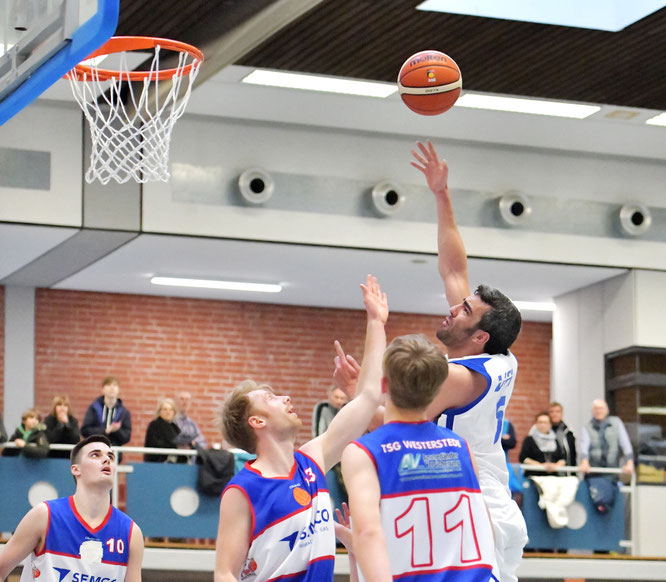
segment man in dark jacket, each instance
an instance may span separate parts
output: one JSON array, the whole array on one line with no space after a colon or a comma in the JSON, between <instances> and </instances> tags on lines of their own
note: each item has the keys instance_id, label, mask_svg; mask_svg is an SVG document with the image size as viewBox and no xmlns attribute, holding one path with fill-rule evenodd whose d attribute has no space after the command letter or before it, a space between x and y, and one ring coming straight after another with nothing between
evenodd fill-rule
<instances>
[{"instance_id":1,"label":"man in dark jacket","mask_svg":"<svg viewBox=\"0 0 666 582\"><path fill-rule=\"evenodd\" d=\"M557 402L550 402L548 412L552 424L552 428L555 433L557 442L561 449L564 453L567 466L577 466L576 439L573 433L563 421L562 416L563 409L561 404Z\"/></svg>"},{"instance_id":2,"label":"man in dark jacket","mask_svg":"<svg viewBox=\"0 0 666 582\"><path fill-rule=\"evenodd\" d=\"M129 411L123 406L122 401L118 398L119 390L119 382L115 377L109 376L102 381L102 395L91 403L86 412L81 429L81 433L84 438L96 434L106 435L114 446L121 446L129 442L131 435L131 416Z\"/></svg>"}]
</instances>

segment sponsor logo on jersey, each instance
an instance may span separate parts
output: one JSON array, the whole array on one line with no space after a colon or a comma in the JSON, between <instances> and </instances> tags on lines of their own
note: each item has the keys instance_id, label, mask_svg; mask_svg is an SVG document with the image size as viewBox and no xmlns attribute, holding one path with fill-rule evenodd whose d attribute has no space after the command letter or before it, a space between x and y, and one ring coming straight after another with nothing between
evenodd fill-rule
<instances>
[{"instance_id":1,"label":"sponsor logo on jersey","mask_svg":"<svg viewBox=\"0 0 666 582\"><path fill-rule=\"evenodd\" d=\"M295 501L304 507L308 505L311 501L311 495L304 489L300 487L297 487L291 490Z\"/></svg>"},{"instance_id":2,"label":"sponsor logo on jersey","mask_svg":"<svg viewBox=\"0 0 666 582\"><path fill-rule=\"evenodd\" d=\"M302 530L293 532L279 541L288 541L290 552L298 542L299 547L303 547L312 544L312 537L318 533L328 531L330 527L329 523L331 518L330 511L326 508L316 511L314 520Z\"/></svg>"},{"instance_id":3,"label":"sponsor logo on jersey","mask_svg":"<svg viewBox=\"0 0 666 582\"><path fill-rule=\"evenodd\" d=\"M117 582L116 578L111 578L103 576L99 576L82 573L63 568L54 567L53 569L58 572L59 577L58 582ZM33 566L33 577L34 575L34 568ZM38 574L39 576L39 571L37 569Z\"/></svg>"},{"instance_id":4,"label":"sponsor logo on jersey","mask_svg":"<svg viewBox=\"0 0 666 582\"><path fill-rule=\"evenodd\" d=\"M398 466L398 474L402 477L409 478L413 478L417 476L423 477L429 474L434 477L442 477L444 473L448 477L459 476L462 466L458 453L452 452L449 453L444 452L436 454L404 453Z\"/></svg>"},{"instance_id":5,"label":"sponsor logo on jersey","mask_svg":"<svg viewBox=\"0 0 666 582\"><path fill-rule=\"evenodd\" d=\"M40 570L33 564L31 564L32 575L35 579L39 577L41 574Z\"/></svg>"}]
</instances>

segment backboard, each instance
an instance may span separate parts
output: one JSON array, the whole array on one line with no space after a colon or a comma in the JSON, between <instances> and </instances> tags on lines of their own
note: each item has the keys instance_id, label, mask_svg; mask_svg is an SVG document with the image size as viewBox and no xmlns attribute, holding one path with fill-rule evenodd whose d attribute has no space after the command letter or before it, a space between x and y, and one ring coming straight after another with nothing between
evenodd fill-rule
<instances>
[{"instance_id":1,"label":"backboard","mask_svg":"<svg viewBox=\"0 0 666 582\"><path fill-rule=\"evenodd\" d=\"M107 41L114 33L118 22L119 0L0 0L0 126L33 101L75 66Z\"/></svg>"}]
</instances>

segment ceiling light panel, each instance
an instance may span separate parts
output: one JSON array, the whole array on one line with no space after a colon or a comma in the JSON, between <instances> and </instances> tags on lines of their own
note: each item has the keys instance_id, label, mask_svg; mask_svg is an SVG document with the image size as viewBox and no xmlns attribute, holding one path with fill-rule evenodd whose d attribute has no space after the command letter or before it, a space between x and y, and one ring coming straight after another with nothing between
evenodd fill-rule
<instances>
[{"instance_id":1,"label":"ceiling light panel","mask_svg":"<svg viewBox=\"0 0 666 582\"><path fill-rule=\"evenodd\" d=\"M242 79L243 83L286 88L371 97L384 98L396 93L398 89L395 84L363 81L316 75L312 75L257 69Z\"/></svg>"}]
</instances>

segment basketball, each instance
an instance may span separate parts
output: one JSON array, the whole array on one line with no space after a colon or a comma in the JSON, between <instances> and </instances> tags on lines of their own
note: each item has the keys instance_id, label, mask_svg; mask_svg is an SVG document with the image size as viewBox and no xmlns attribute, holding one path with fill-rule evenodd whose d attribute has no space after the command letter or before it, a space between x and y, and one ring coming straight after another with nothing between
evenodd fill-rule
<instances>
[{"instance_id":1,"label":"basketball","mask_svg":"<svg viewBox=\"0 0 666 582\"><path fill-rule=\"evenodd\" d=\"M403 101L410 110L422 115L436 115L446 112L454 105L460 94L462 86L462 79L460 70L454 60L442 52L431 50L417 52L406 60L399 71L398 82L399 92Z\"/></svg>"}]
</instances>

